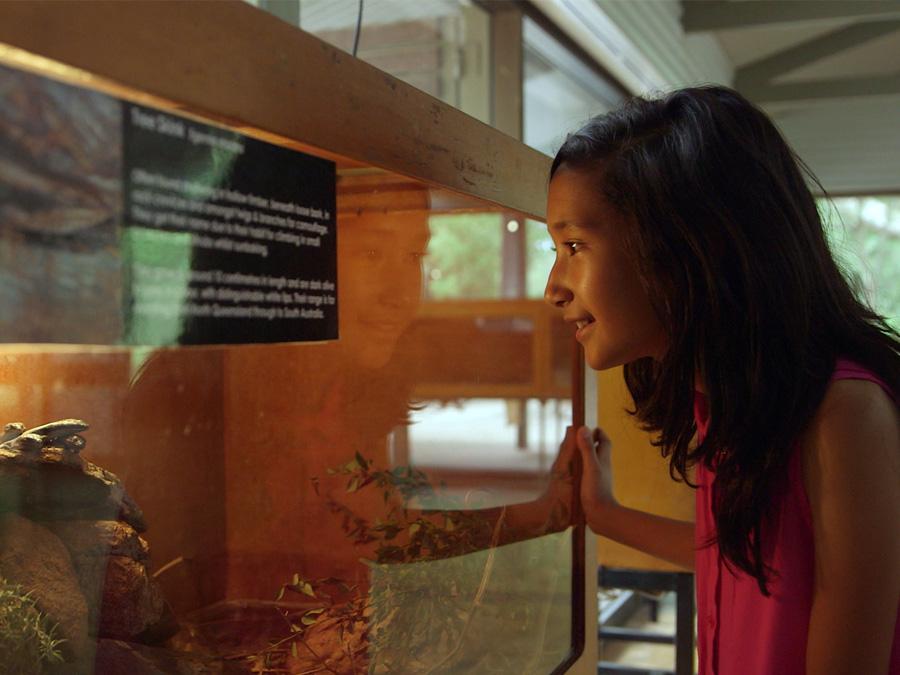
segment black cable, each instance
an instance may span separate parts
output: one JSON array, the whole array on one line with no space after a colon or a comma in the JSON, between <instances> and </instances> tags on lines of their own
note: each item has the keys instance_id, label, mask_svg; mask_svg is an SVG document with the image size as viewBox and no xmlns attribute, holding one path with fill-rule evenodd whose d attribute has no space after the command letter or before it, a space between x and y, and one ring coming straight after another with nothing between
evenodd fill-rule
<instances>
[{"instance_id":1,"label":"black cable","mask_svg":"<svg viewBox=\"0 0 900 675\"><path fill-rule=\"evenodd\" d=\"M358 47L361 30L362 19L363 15L363 8L364 0L359 0L359 5L358 16L354 39L353 46L352 55L356 58Z\"/></svg>"}]
</instances>

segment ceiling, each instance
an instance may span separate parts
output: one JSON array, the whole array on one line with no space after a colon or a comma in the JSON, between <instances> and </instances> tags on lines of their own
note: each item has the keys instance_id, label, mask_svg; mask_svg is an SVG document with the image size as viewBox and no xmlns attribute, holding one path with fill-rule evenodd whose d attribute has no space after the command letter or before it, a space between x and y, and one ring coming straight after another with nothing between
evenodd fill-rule
<instances>
[{"instance_id":1,"label":"ceiling","mask_svg":"<svg viewBox=\"0 0 900 675\"><path fill-rule=\"evenodd\" d=\"M830 0L682 0L681 21L685 36L712 34L734 67L733 86L768 111L800 155L810 165L831 193L900 193L900 1Z\"/></svg>"},{"instance_id":2,"label":"ceiling","mask_svg":"<svg viewBox=\"0 0 900 675\"><path fill-rule=\"evenodd\" d=\"M764 108L831 194L900 194L900 0L529 0L530 4L607 68L625 88L638 93L703 81L728 83ZM453 13L472 0L365 0L365 25ZM290 20L313 32L354 26L359 9L358 0L301 0ZM268 6L277 0L250 0Z\"/></svg>"}]
</instances>

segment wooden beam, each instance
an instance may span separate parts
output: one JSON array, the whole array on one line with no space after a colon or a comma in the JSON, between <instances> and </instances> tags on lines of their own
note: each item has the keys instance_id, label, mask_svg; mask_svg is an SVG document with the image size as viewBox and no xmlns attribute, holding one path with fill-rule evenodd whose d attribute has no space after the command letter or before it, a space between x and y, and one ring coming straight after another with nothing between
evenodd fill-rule
<instances>
[{"instance_id":1,"label":"wooden beam","mask_svg":"<svg viewBox=\"0 0 900 675\"><path fill-rule=\"evenodd\" d=\"M734 86L739 90L760 83L768 82L778 76L837 53L860 45L889 33L900 30L900 20L888 20L857 23L808 40L745 65L735 72Z\"/></svg>"},{"instance_id":2,"label":"wooden beam","mask_svg":"<svg viewBox=\"0 0 900 675\"><path fill-rule=\"evenodd\" d=\"M801 82L785 84L762 84L741 89L741 93L758 104L793 101L823 100L856 97L882 96L900 94L900 75L864 78L845 78L821 81Z\"/></svg>"},{"instance_id":3,"label":"wooden beam","mask_svg":"<svg viewBox=\"0 0 900 675\"><path fill-rule=\"evenodd\" d=\"M445 187L538 219L544 218L550 158L401 81L244 2L146 2L7 2L0 2L0 60L17 67L27 67L149 105L192 114L253 135L264 134L310 148L318 154L341 157Z\"/></svg>"},{"instance_id":4,"label":"wooden beam","mask_svg":"<svg viewBox=\"0 0 900 675\"><path fill-rule=\"evenodd\" d=\"M830 19L893 18L900 15L900 0L841 0L812 2L807 0L758 0L737 2L722 0L683 0L682 26L685 32L716 31L778 24L824 20Z\"/></svg>"}]
</instances>

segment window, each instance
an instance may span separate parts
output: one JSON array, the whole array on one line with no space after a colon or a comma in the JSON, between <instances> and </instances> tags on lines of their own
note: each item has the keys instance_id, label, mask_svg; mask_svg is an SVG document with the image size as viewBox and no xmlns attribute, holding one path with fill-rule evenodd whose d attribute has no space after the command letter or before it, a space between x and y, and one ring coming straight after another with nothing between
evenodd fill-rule
<instances>
[{"instance_id":1,"label":"window","mask_svg":"<svg viewBox=\"0 0 900 675\"><path fill-rule=\"evenodd\" d=\"M466 0L365 0L357 52L358 57L401 80L485 122L489 122L489 14ZM247 0L263 9L347 52L352 53L360 7L359 0Z\"/></svg>"},{"instance_id":2,"label":"window","mask_svg":"<svg viewBox=\"0 0 900 675\"><path fill-rule=\"evenodd\" d=\"M859 196L855 197L836 197L829 200L821 199L819 203L833 251L856 289L866 301L896 329L900 331L900 196Z\"/></svg>"},{"instance_id":3,"label":"window","mask_svg":"<svg viewBox=\"0 0 900 675\"><path fill-rule=\"evenodd\" d=\"M498 213L478 214L455 214L434 216L430 217L431 236L425 270L427 297L432 300L501 298L501 236L502 216Z\"/></svg>"},{"instance_id":4,"label":"window","mask_svg":"<svg viewBox=\"0 0 900 675\"><path fill-rule=\"evenodd\" d=\"M609 78L605 78L533 20L527 17L523 23L524 71L524 143L552 156L568 132L575 129L591 117L610 110L623 100L623 93Z\"/></svg>"}]
</instances>

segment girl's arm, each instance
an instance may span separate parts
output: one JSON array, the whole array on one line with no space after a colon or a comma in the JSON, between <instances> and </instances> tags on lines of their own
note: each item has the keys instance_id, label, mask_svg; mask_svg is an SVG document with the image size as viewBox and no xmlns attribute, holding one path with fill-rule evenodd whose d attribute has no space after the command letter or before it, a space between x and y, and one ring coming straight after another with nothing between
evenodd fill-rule
<instances>
[{"instance_id":1,"label":"girl's arm","mask_svg":"<svg viewBox=\"0 0 900 675\"><path fill-rule=\"evenodd\" d=\"M580 499L586 523L595 532L690 570L694 567L694 525L620 506L612 496L609 458L611 443L601 430L594 431L600 441L595 452L588 437L579 437L570 426L551 471L551 478L545 492L534 501L484 509L462 511L403 508L402 501L392 505L404 513L398 533L420 519L427 519L441 532L456 533L446 537L439 551L427 550L430 557L448 557L543 536L564 530L575 523L573 508L576 499ZM370 528L360 529L367 521L358 514L372 514L391 507L379 503L354 504L353 494L339 499L331 498L334 510L341 510L356 533L367 542L372 542ZM584 467L579 494L575 485L575 461L581 461ZM396 543L407 544L409 532Z\"/></svg>"},{"instance_id":2,"label":"girl's arm","mask_svg":"<svg viewBox=\"0 0 900 675\"><path fill-rule=\"evenodd\" d=\"M807 675L850 675L858 673L887 674L900 598L900 420L896 406L876 383L858 380L841 380L831 385L809 431L802 440L804 478L811 507L816 558L814 592L807 648Z\"/></svg>"},{"instance_id":3,"label":"girl's arm","mask_svg":"<svg viewBox=\"0 0 900 675\"><path fill-rule=\"evenodd\" d=\"M583 468L580 498L588 525L596 533L673 563L687 570L694 570L694 523L676 520L628 508L620 505L613 496L611 463L610 458L612 444L608 436L598 428L591 434L585 426L577 435L577 445ZM572 439L568 434L563 446L563 454Z\"/></svg>"},{"instance_id":4,"label":"girl's arm","mask_svg":"<svg viewBox=\"0 0 900 675\"><path fill-rule=\"evenodd\" d=\"M480 520L479 536L471 542L477 549L512 543L560 531L573 524L571 508L575 498L580 498L586 524L596 533L673 563L686 570L694 570L694 523L675 520L618 505L612 493L612 476L610 462L611 441L602 430L596 429L594 434L598 441L596 448L592 447L590 432L585 435L577 434L573 427L569 427L551 471L551 480L545 493L535 501L469 512ZM578 454L583 466L580 494L575 494L574 463ZM441 512L432 512L431 517L440 517ZM461 549L456 554L469 552Z\"/></svg>"},{"instance_id":5,"label":"girl's arm","mask_svg":"<svg viewBox=\"0 0 900 675\"><path fill-rule=\"evenodd\" d=\"M504 506L466 511L471 521L481 526L474 528L482 534L471 542L475 550L514 543L543 536L562 531L575 524L573 516L574 501L577 497L574 486L575 478L573 463L574 453L574 437L570 427L567 431L567 435L551 468L549 484L542 494L534 501L511 504ZM407 509L407 514L413 518L423 516L439 519L452 512L438 510L415 511ZM455 553L466 553L470 550L462 550Z\"/></svg>"}]
</instances>

